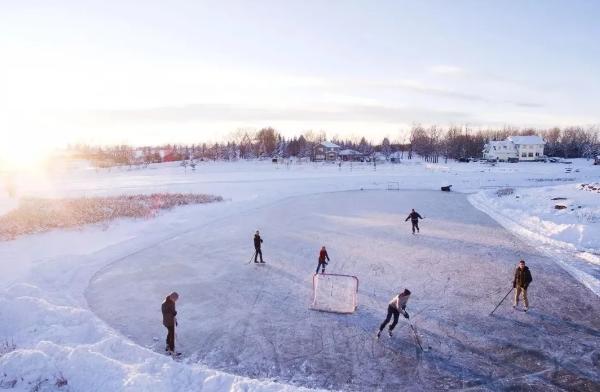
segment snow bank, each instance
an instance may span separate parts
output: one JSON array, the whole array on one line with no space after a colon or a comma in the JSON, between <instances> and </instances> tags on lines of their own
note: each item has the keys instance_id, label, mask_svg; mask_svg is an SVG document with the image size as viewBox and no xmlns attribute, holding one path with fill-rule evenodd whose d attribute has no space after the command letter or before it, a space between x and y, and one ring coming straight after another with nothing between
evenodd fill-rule
<instances>
[{"instance_id":1,"label":"snow bank","mask_svg":"<svg viewBox=\"0 0 600 392\"><path fill-rule=\"evenodd\" d=\"M553 258L578 280L600 296L600 224L600 193L596 192L597 187L587 187L580 184L570 184L551 187L527 188L513 189L511 193L506 189L481 191L470 196L469 200L476 207L485 212L509 230L528 241Z\"/></svg>"},{"instance_id":2,"label":"snow bank","mask_svg":"<svg viewBox=\"0 0 600 392\"><path fill-rule=\"evenodd\" d=\"M0 356L0 386L30 391L40 387L60 390L65 383L73 391L182 391L191 390L214 391L295 391L304 389L279 384L268 380L253 380L208 369L200 365L175 362L170 358L134 344L105 325L79 301L72 299L67 290L63 292L30 284L18 284L12 286L0 294L0 336L16 345ZM47 282L48 275L39 281Z\"/></svg>"}]
</instances>

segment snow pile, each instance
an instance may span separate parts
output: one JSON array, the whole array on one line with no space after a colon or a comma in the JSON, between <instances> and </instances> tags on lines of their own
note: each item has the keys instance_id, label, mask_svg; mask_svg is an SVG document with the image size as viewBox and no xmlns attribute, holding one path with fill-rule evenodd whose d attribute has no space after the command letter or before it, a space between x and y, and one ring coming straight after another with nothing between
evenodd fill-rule
<instances>
[{"instance_id":1,"label":"snow pile","mask_svg":"<svg viewBox=\"0 0 600 392\"><path fill-rule=\"evenodd\" d=\"M303 389L279 384L268 380L253 380L209 369L201 365L175 362L170 358L135 344L104 324L86 307L83 298L73 298L68 291L59 291L55 286L83 278L77 268L57 268L55 260L37 271L37 277L32 279L36 284L16 284L0 293L0 335L5 343L0 353L0 388L13 388L17 390L134 391L180 391L189 390L218 391L294 391ZM69 286L84 287L86 280L79 284L69 283ZM60 282L51 282L56 277Z\"/></svg>"},{"instance_id":2,"label":"snow pile","mask_svg":"<svg viewBox=\"0 0 600 392\"><path fill-rule=\"evenodd\" d=\"M89 224L111 221L120 218L149 218L156 215L158 211L184 205L209 203L224 200L219 196L196 194L184 194L156 193L149 195L125 195L110 197L103 197L60 199L29 198L22 200L19 207L0 217L0 241L11 240L21 235L43 232L53 229L78 227Z\"/></svg>"},{"instance_id":3,"label":"snow pile","mask_svg":"<svg viewBox=\"0 0 600 392\"><path fill-rule=\"evenodd\" d=\"M581 184L579 185L579 189L588 191L593 192L600 193L600 183L593 183L589 184Z\"/></svg>"},{"instance_id":4,"label":"snow pile","mask_svg":"<svg viewBox=\"0 0 600 392\"><path fill-rule=\"evenodd\" d=\"M600 187L592 184L574 184L549 187L523 188L511 192L500 190L481 191L471 196L470 200L473 205L487 213L505 227L532 243L561 263L573 275L600 296L600 233L600 200L597 191Z\"/></svg>"}]
</instances>

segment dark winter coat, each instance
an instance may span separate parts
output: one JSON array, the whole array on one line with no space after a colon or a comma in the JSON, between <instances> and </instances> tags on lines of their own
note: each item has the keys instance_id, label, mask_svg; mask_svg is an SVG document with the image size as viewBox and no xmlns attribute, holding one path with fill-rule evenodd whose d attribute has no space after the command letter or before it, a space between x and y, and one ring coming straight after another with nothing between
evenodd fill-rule
<instances>
[{"instance_id":1,"label":"dark winter coat","mask_svg":"<svg viewBox=\"0 0 600 392\"><path fill-rule=\"evenodd\" d=\"M259 235L257 234L255 234L254 239L254 243L255 249L259 249L261 248L261 244L263 241Z\"/></svg>"},{"instance_id":2,"label":"dark winter coat","mask_svg":"<svg viewBox=\"0 0 600 392\"><path fill-rule=\"evenodd\" d=\"M175 317L177 313L175 306L175 302L170 299L172 298L166 297L165 301L163 302L161 307L163 318L163 325L166 327L175 327Z\"/></svg>"},{"instance_id":3,"label":"dark winter coat","mask_svg":"<svg viewBox=\"0 0 600 392\"><path fill-rule=\"evenodd\" d=\"M418 222L418 219L423 219L421 215L419 213L415 212L411 212L405 220L406 221L410 220L409 219L413 222Z\"/></svg>"},{"instance_id":4,"label":"dark winter coat","mask_svg":"<svg viewBox=\"0 0 600 392\"><path fill-rule=\"evenodd\" d=\"M517 267L515 271L513 283L513 288L520 287L527 289L528 285L532 282L532 277L529 269L526 265L523 269Z\"/></svg>"},{"instance_id":5,"label":"dark winter coat","mask_svg":"<svg viewBox=\"0 0 600 392\"><path fill-rule=\"evenodd\" d=\"M327 251L322 249L319 254L319 262L321 263L325 262L325 260L329 261L330 260L328 255Z\"/></svg>"}]
</instances>

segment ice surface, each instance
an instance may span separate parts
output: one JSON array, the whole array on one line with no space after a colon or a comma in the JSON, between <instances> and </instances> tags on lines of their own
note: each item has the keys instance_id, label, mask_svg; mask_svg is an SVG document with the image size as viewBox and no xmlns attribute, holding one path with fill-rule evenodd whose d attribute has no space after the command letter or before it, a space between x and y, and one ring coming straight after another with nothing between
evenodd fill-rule
<instances>
[{"instance_id":1,"label":"ice surface","mask_svg":"<svg viewBox=\"0 0 600 392\"><path fill-rule=\"evenodd\" d=\"M193 232L154 245L111 266L93 279L86 294L94 313L135 342L161 351L163 342L154 343L151 337L165 335L157 311L163 294L175 288L181 295L179 306L179 344L188 357L217 369L254 378L277 379L294 385L356 391L413 388L438 389L477 386L488 388L526 386L528 374L546 371L537 377L543 386L560 385L553 378L555 362L576 383L598 382L592 360L598 347L598 299L574 280L552 260L521 242L487 216L471 206L465 195L428 191L354 191L295 197L217 221ZM312 282L318 251L325 243L331 258L327 272L357 275L360 279L360 306L352 316L310 311ZM414 292L407 308L422 335L423 344L433 347L428 354L419 353L406 323L402 318L393 339L373 340L374 333L385 316L388 301L405 286ZM487 316L511 285L513 269L520 258L526 259L535 278L529 292L532 310L528 313L513 312L508 301L491 317ZM245 263L252 252L251 233L258 226L264 239L263 252L269 263L264 268ZM412 206L424 216L419 235L413 236L404 218Z\"/></svg>"}]
</instances>

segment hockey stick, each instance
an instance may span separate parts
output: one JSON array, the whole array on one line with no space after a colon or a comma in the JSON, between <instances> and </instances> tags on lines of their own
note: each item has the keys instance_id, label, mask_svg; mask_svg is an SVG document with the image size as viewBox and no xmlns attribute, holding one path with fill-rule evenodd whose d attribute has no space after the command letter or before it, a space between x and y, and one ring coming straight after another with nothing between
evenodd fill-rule
<instances>
[{"instance_id":1,"label":"hockey stick","mask_svg":"<svg viewBox=\"0 0 600 392\"><path fill-rule=\"evenodd\" d=\"M504 301L512 291L515 288L511 288L509 291L498 304L492 311L489 315L491 316Z\"/></svg>"},{"instance_id":2,"label":"hockey stick","mask_svg":"<svg viewBox=\"0 0 600 392\"><path fill-rule=\"evenodd\" d=\"M418 345L422 352L424 352L429 351L424 349L421 343L416 330L412 323L409 322L409 324L411 328L414 335L416 341Z\"/></svg>"},{"instance_id":3,"label":"hockey stick","mask_svg":"<svg viewBox=\"0 0 600 392\"><path fill-rule=\"evenodd\" d=\"M250 264L253 258L255 258L257 255L257 251L255 251L253 255L251 257L247 264Z\"/></svg>"}]
</instances>

